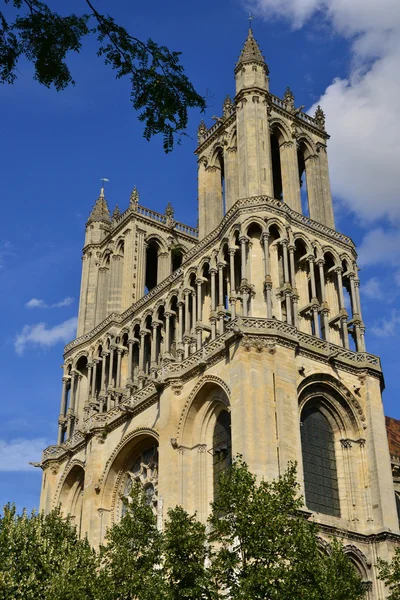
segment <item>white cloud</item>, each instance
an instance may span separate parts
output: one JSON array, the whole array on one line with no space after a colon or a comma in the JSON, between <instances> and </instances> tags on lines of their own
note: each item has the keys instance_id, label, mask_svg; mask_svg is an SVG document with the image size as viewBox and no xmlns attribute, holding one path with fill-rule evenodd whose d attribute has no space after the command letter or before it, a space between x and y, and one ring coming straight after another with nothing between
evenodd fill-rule
<instances>
[{"instance_id":1,"label":"white cloud","mask_svg":"<svg viewBox=\"0 0 400 600\"><path fill-rule=\"evenodd\" d=\"M28 308L46 308L48 307L46 303L42 300L40 299L32 298L32 299L28 301L25 305Z\"/></svg>"},{"instance_id":2,"label":"white cloud","mask_svg":"<svg viewBox=\"0 0 400 600\"><path fill-rule=\"evenodd\" d=\"M362 285L361 289L363 294L369 298L374 299L381 299L383 296L383 292L381 282L376 277L372 277Z\"/></svg>"},{"instance_id":3,"label":"white cloud","mask_svg":"<svg viewBox=\"0 0 400 600\"><path fill-rule=\"evenodd\" d=\"M77 317L74 317L50 328L49 329L45 323L38 323L34 325L25 325L20 333L16 336L14 344L16 353L22 355L26 347L29 346L50 347L60 342L68 342L75 336L77 323Z\"/></svg>"},{"instance_id":4,"label":"white cloud","mask_svg":"<svg viewBox=\"0 0 400 600\"><path fill-rule=\"evenodd\" d=\"M400 312L394 308L388 318L382 320L371 327L370 326L370 330L375 336L382 337L389 337L396 334L398 325L400 325Z\"/></svg>"},{"instance_id":5,"label":"white cloud","mask_svg":"<svg viewBox=\"0 0 400 600\"><path fill-rule=\"evenodd\" d=\"M58 308L70 306L74 302L74 298L70 297L67 297L62 300L56 303L49 305L44 300L40 299L33 298L26 303L24 307L31 308Z\"/></svg>"},{"instance_id":6,"label":"white cloud","mask_svg":"<svg viewBox=\"0 0 400 600\"><path fill-rule=\"evenodd\" d=\"M377 228L368 232L365 236L358 250L359 258L359 264L362 266L376 265L381 264L387 266L399 266L400 246L400 230L394 229L385 230L382 228Z\"/></svg>"},{"instance_id":7,"label":"white cloud","mask_svg":"<svg viewBox=\"0 0 400 600\"><path fill-rule=\"evenodd\" d=\"M400 13L398 0L243 0L247 5L267 19L279 18L288 20L294 28L300 28L312 17L316 15L327 20L336 32L352 41L352 63L348 79L336 78L318 101L326 112L328 132L332 135L329 145L330 169L333 192L352 210L366 222L385 216L394 222L400 219L400 194L398 186L398 159L400 152L400 121L398 117L398 99L400 95Z\"/></svg>"},{"instance_id":8,"label":"white cloud","mask_svg":"<svg viewBox=\"0 0 400 600\"><path fill-rule=\"evenodd\" d=\"M0 471L4 472L21 471L32 471L33 467L28 463L35 461L39 463L43 449L47 447L50 443L44 438L36 438L34 439L15 439L8 441L0 440Z\"/></svg>"}]
</instances>

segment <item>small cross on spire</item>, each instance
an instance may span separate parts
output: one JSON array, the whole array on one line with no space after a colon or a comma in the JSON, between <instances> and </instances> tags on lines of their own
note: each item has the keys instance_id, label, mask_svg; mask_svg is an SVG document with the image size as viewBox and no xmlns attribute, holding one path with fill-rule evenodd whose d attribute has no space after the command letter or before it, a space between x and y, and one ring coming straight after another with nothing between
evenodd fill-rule
<instances>
[{"instance_id":1,"label":"small cross on spire","mask_svg":"<svg viewBox=\"0 0 400 600\"><path fill-rule=\"evenodd\" d=\"M248 17L247 17L249 21L249 29L252 30L252 22L256 17L250 12L249 11Z\"/></svg>"}]
</instances>

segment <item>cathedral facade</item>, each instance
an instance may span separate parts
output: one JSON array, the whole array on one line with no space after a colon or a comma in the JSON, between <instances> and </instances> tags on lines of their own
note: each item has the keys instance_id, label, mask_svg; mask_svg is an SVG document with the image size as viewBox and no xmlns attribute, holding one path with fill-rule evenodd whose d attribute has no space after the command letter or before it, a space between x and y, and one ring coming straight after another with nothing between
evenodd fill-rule
<instances>
[{"instance_id":1,"label":"cathedral facade","mask_svg":"<svg viewBox=\"0 0 400 600\"><path fill-rule=\"evenodd\" d=\"M269 91L269 69L250 30L235 69L236 95L225 99L222 114L209 129L202 121L198 130L198 230L176 221L170 203L163 215L142 206L135 188L126 211L110 213L102 189L86 225L77 338L66 346L57 444L43 450L41 508L47 511L61 503L62 510L73 515L81 535L86 533L94 546L103 542L106 529L122 516L122 498L135 480L141 482L161 526L168 508L179 504L206 522L219 474L239 452L256 476L271 479L284 472L289 461L297 461L299 482L309 517L320 524L321 545L333 535L339 536L367 587L369 600L385 599L386 593L375 567L377 558L390 559L400 534L382 402L383 377L379 358L366 351L360 299L356 249L351 239L335 229L328 170L326 121L320 107L312 118L295 105L294 95L288 88L282 100Z\"/></svg>"}]
</instances>

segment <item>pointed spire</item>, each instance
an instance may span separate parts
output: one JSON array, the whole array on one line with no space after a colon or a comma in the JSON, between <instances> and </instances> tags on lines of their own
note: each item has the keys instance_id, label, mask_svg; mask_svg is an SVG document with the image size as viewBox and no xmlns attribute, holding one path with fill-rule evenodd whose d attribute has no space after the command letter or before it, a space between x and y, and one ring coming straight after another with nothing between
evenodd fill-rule
<instances>
[{"instance_id":1,"label":"pointed spire","mask_svg":"<svg viewBox=\"0 0 400 600\"><path fill-rule=\"evenodd\" d=\"M100 221L110 223L110 215L107 203L104 194L104 188L102 187L100 191L100 194L91 212L89 217L88 222Z\"/></svg>"},{"instance_id":2,"label":"pointed spire","mask_svg":"<svg viewBox=\"0 0 400 600\"><path fill-rule=\"evenodd\" d=\"M234 105L230 96L227 94L224 101L223 106L223 114L225 118L229 116L232 111L234 107Z\"/></svg>"},{"instance_id":3,"label":"pointed spire","mask_svg":"<svg viewBox=\"0 0 400 600\"><path fill-rule=\"evenodd\" d=\"M139 202L139 194L137 189L136 186L135 186L130 196L130 208L135 211L137 211Z\"/></svg>"},{"instance_id":4,"label":"pointed spire","mask_svg":"<svg viewBox=\"0 0 400 600\"><path fill-rule=\"evenodd\" d=\"M295 108L295 98L293 93L289 87L287 87L284 96L284 100L288 111L293 112Z\"/></svg>"},{"instance_id":5,"label":"pointed spire","mask_svg":"<svg viewBox=\"0 0 400 600\"><path fill-rule=\"evenodd\" d=\"M174 216L174 209L170 201L169 201L166 208L164 213L167 218L173 218Z\"/></svg>"},{"instance_id":6,"label":"pointed spire","mask_svg":"<svg viewBox=\"0 0 400 600\"><path fill-rule=\"evenodd\" d=\"M316 122L318 128L324 131L325 131L325 114L320 105L318 105L316 111L314 115L314 118Z\"/></svg>"},{"instance_id":7,"label":"pointed spire","mask_svg":"<svg viewBox=\"0 0 400 600\"><path fill-rule=\"evenodd\" d=\"M248 35L238 60L235 71L239 69L243 65L247 63L258 63L262 65L266 70L267 75L269 72L268 67L257 43L253 35L251 27L248 31Z\"/></svg>"},{"instance_id":8,"label":"pointed spire","mask_svg":"<svg viewBox=\"0 0 400 600\"><path fill-rule=\"evenodd\" d=\"M203 140L208 130L207 131L207 127L203 119L200 122L200 123L197 130L197 134L199 143L201 143Z\"/></svg>"},{"instance_id":9,"label":"pointed spire","mask_svg":"<svg viewBox=\"0 0 400 600\"><path fill-rule=\"evenodd\" d=\"M120 216L121 215L120 210L118 204L117 204L112 214L112 219L113 221L117 220Z\"/></svg>"}]
</instances>

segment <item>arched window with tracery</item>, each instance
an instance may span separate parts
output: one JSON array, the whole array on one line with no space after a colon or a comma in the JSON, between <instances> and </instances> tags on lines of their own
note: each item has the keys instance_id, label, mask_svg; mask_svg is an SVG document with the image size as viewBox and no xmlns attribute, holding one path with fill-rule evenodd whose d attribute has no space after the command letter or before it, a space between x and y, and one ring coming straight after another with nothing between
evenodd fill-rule
<instances>
[{"instance_id":1,"label":"arched window with tracery","mask_svg":"<svg viewBox=\"0 0 400 600\"><path fill-rule=\"evenodd\" d=\"M304 407L301 417L301 438L305 496L306 506L310 509L328 515L340 517L340 506L334 436L333 428L328 418L314 405Z\"/></svg>"},{"instance_id":2,"label":"arched window with tracery","mask_svg":"<svg viewBox=\"0 0 400 600\"><path fill-rule=\"evenodd\" d=\"M231 415L227 410L223 410L218 416L215 423L213 435L213 446L212 450L213 460L213 481L214 499L218 491L219 479L221 474L232 465L232 454L231 431Z\"/></svg>"},{"instance_id":3,"label":"arched window with tracery","mask_svg":"<svg viewBox=\"0 0 400 600\"><path fill-rule=\"evenodd\" d=\"M129 502L130 494L132 487L136 482L141 484L145 493L147 504L152 507L154 514L157 514L158 490L158 446L154 444L138 453L133 459L131 465L127 470L125 482L121 498L125 498ZM122 501L121 514L124 515L126 511L126 504Z\"/></svg>"}]
</instances>

